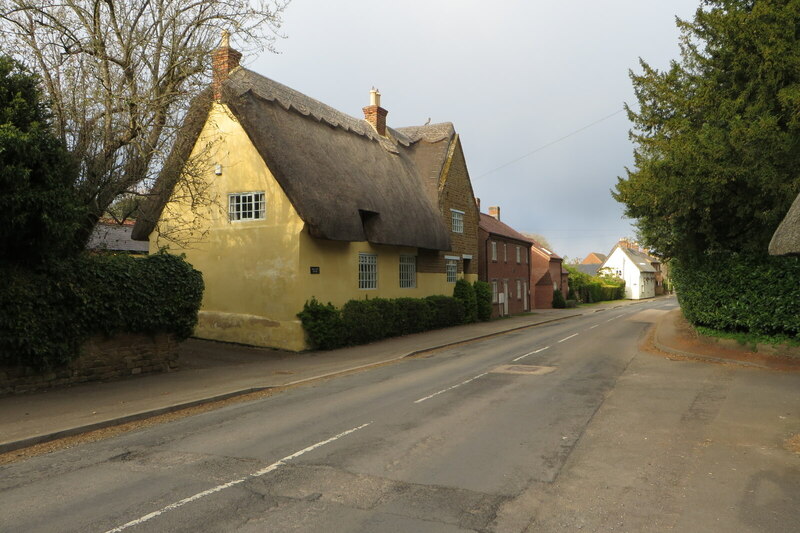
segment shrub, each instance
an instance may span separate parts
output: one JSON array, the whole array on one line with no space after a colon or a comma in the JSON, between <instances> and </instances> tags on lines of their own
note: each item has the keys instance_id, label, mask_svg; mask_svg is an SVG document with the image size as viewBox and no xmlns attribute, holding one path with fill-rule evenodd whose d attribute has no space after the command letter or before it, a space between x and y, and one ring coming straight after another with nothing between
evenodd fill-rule
<instances>
[{"instance_id":1,"label":"shrub","mask_svg":"<svg viewBox=\"0 0 800 533\"><path fill-rule=\"evenodd\" d=\"M566 302L562 293L560 289L555 289L553 294L552 307L555 308L566 308Z\"/></svg>"},{"instance_id":2,"label":"shrub","mask_svg":"<svg viewBox=\"0 0 800 533\"><path fill-rule=\"evenodd\" d=\"M433 309L426 300L417 298L399 298L394 301L396 307L395 311L396 315L396 322L401 335L415 333L425 331L432 320Z\"/></svg>"},{"instance_id":3,"label":"shrub","mask_svg":"<svg viewBox=\"0 0 800 533\"><path fill-rule=\"evenodd\" d=\"M689 261L673 261L671 275L684 315L693 324L730 332L748 332L753 334L800 336L800 257L749 257L733 254L716 254Z\"/></svg>"},{"instance_id":4,"label":"shrub","mask_svg":"<svg viewBox=\"0 0 800 533\"><path fill-rule=\"evenodd\" d=\"M489 283L481 281L475 281L473 285L476 296L477 306L477 318L482 321L487 321L491 319L492 311L492 296L491 287Z\"/></svg>"},{"instance_id":5,"label":"shrub","mask_svg":"<svg viewBox=\"0 0 800 533\"><path fill-rule=\"evenodd\" d=\"M437 329L457 325L464 323L465 309L463 302L455 298L439 295L434 295L424 298L430 306L432 313L430 325L428 329Z\"/></svg>"},{"instance_id":6,"label":"shrub","mask_svg":"<svg viewBox=\"0 0 800 533\"><path fill-rule=\"evenodd\" d=\"M454 288L453 297L459 300L464 304L465 314L464 322L469 323L476 322L478 318L477 300L475 290L472 284L463 279L459 279L456 283Z\"/></svg>"},{"instance_id":7,"label":"shrub","mask_svg":"<svg viewBox=\"0 0 800 533\"><path fill-rule=\"evenodd\" d=\"M119 255L79 255L78 257L31 269L5 265L0 273L5 281L0 287L0 365L29 366L41 369L65 364L77 355L81 344L89 337L96 334L110 335L120 332L143 333L173 333L179 340L190 336L196 323L203 290L202 276L180 257L162 254L141 258Z\"/></svg>"},{"instance_id":8,"label":"shrub","mask_svg":"<svg viewBox=\"0 0 800 533\"><path fill-rule=\"evenodd\" d=\"M330 303L322 304L314 297L304 304L303 310L297 314L313 345L323 349L334 349L343 346L345 339L343 323L340 312Z\"/></svg>"}]
</instances>

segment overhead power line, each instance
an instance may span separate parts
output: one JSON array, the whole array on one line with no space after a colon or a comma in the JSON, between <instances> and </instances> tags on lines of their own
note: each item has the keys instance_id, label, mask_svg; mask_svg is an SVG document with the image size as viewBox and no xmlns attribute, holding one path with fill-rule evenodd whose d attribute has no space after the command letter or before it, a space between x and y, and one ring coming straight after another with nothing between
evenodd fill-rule
<instances>
[{"instance_id":1,"label":"overhead power line","mask_svg":"<svg viewBox=\"0 0 800 533\"><path fill-rule=\"evenodd\" d=\"M584 126L561 137L545 144L527 153L484 173L473 179L474 181L482 178L501 169L511 165L540 151L562 141L617 115L625 111L625 109L619 109L613 113Z\"/></svg>"}]
</instances>

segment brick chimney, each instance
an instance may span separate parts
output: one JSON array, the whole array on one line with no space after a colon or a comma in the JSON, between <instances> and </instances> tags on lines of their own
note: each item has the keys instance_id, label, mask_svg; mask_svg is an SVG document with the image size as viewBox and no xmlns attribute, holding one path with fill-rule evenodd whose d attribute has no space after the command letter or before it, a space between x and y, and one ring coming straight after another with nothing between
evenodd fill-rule
<instances>
[{"instance_id":1,"label":"brick chimney","mask_svg":"<svg viewBox=\"0 0 800 533\"><path fill-rule=\"evenodd\" d=\"M475 197L475 201L477 208L478 212L480 213L481 204L480 199L481 198Z\"/></svg>"},{"instance_id":2,"label":"brick chimney","mask_svg":"<svg viewBox=\"0 0 800 533\"><path fill-rule=\"evenodd\" d=\"M230 33L227 31L223 31L221 41L219 47L212 52L212 85L214 100L221 100L221 88L222 84L228 77L229 73L239 65L242 54L230 46Z\"/></svg>"},{"instance_id":3,"label":"brick chimney","mask_svg":"<svg viewBox=\"0 0 800 533\"><path fill-rule=\"evenodd\" d=\"M488 209L488 214L497 220L500 221L500 207L498 206L490 206Z\"/></svg>"},{"instance_id":4,"label":"brick chimney","mask_svg":"<svg viewBox=\"0 0 800 533\"><path fill-rule=\"evenodd\" d=\"M380 106L380 99L381 95L379 91L373 87L370 93L370 105L363 108L364 115L367 122L371 124L378 134L382 136L386 136L386 118L388 111Z\"/></svg>"}]
</instances>

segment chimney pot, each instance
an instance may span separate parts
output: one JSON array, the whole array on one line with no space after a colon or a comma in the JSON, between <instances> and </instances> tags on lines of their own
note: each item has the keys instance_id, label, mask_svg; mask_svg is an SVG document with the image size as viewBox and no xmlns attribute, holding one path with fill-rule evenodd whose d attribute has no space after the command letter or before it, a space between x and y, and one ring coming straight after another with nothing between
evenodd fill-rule
<instances>
[{"instance_id":1,"label":"chimney pot","mask_svg":"<svg viewBox=\"0 0 800 533\"><path fill-rule=\"evenodd\" d=\"M385 137L386 135L386 118L388 111L380 106L380 99L381 95L379 91L373 87L370 92L370 105L363 108L365 120L375 129L378 134Z\"/></svg>"},{"instance_id":2,"label":"chimney pot","mask_svg":"<svg viewBox=\"0 0 800 533\"><path fill-rule=\"evenodd\" d=\"M242 54L238 51L230 47L230 33L224 29L219 47L212 52L212 87L215 100L221 100L221 87L223 82L227 79L230 72L234 69L238 67Z\"/></svg>"},{"instance_id":3,"label":"chimney pot","mask_svg":"<svg viewBox=\"0 0 800 533\"><path fill-rule=\"evenodd\" d=\"M490 206L488 209L488 214L497 220L500 221L500 207L498 206Z\"/></svg>"}]
</instances>

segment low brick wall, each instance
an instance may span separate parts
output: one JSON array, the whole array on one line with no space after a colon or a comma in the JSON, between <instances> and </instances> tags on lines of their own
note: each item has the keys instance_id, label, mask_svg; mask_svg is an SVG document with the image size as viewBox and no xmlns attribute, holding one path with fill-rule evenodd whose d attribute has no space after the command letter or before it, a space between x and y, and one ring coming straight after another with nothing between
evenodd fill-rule
<instances>
[{"instance_id":1,"label":"low brick wall","mask_svg":"<svg viewBox=\"0 0 800 533\"><path fill-rule=\"evenodd\" d=\"M150 335L132 334L119 334L112 337L97 336L90 339L81 347L81 355L64 367L43 372L29 367L0 367L0 395L14 394L91 381L108 381L136 375L170 371L178 369L178 342L169 334Z\"/></svg>"}]
</instances>

